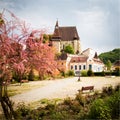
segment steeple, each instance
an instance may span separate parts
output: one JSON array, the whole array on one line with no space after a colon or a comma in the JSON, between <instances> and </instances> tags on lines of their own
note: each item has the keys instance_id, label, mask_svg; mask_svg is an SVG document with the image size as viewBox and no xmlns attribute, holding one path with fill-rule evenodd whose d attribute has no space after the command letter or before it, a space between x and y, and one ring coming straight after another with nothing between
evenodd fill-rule
<instances>
[{"instance_id":1,"label":"steeple","mask_svg":"<svg viewBox=\"0 0 120 120\"><path fill-rule=\"evenodd\" d=\"M97 52L95 52L94 58L98 58Z\"/></svg>"},{"instance_id":2,"label":"steeple","mask_svg":"<svg viewBox=\"0 0 120 120\"><path fill-rule=\"evenodd\" d=\"M53 36L54 37L60 38L60 34L59 29L58 21L57 19L56 23Z\"/></svg>"},{"instance_id":3,"label":"steeple","mask_svg":"<svg viewBox=\"0 0 120 120\"><path fill-rule=\"evenodd\" d=\"M58 28L59 27L58 23L58 19L56 22L55 28Z\"/></svg>"}]
</instances>

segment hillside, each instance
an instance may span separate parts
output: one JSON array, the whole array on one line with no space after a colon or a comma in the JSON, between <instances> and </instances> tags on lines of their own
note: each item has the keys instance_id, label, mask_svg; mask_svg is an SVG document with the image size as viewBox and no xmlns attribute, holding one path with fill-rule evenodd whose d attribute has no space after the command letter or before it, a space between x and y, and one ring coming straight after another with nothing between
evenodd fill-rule
<instances>
[{"instance_id":1,"label":"hillside","mask_svg":"<svg viewBox=\"0 0 120 120\"><path fill-rule=\"evenodd\" d=\"M115 61L120 59L120 48L115 48L117 49L113 49L112 51L105 52L100 54L99 57L105 64L109 59L111 62L112 63L116 62Z\"/></svg>"}]
</instances>

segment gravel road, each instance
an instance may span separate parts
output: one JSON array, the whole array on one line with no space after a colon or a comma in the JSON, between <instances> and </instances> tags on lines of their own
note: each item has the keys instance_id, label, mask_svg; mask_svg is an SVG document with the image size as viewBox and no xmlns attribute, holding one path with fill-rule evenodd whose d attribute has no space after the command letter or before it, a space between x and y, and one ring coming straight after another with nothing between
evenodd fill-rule
<instances>
[{"instance_id":1,"label":"gravel road","mask_svg":"<svg viewBox=\"0 0 120 120\"><path fill-rule=\"evenodd\" d=\"M11 96L11 100L15 102L16 103L21 102L28 103L40 100L45 98L49 99L58 98L75 97L75 94L78 93L78 90L81 89L82 86L87 86L94 85L95 89L95 90L99 90L103 89L101 88L105 86L112 85L114 87L115 85L120 84L120 77L81 77L81 81L80 82L76 81L79 79L77 77L74 77L70 78L66 78L64 79L52 80L52 83L50 79L50 83L49 83L46 85L42 87L30 90L30 91L20 94L16 95L12 97Z\"/></svg>"}]
</instances>

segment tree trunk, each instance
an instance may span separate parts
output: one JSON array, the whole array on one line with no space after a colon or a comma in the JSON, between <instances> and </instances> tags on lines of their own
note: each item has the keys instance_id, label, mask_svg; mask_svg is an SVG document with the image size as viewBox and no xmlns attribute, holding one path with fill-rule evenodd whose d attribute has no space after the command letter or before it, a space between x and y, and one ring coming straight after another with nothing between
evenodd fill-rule
<instances>
[{"instance_id":1,"label":"tree trunk","mask_svg":"<svg viewBox=\"0 0 120 120\"><path fill-rule=\"evenodd\" d=\"M15 113L13 109L13 105L8 96L7 91L7 85L0 84L0 100L3 111L5 116L6 120L14 120L15 118Z\"/></svg>"}]
</instances>

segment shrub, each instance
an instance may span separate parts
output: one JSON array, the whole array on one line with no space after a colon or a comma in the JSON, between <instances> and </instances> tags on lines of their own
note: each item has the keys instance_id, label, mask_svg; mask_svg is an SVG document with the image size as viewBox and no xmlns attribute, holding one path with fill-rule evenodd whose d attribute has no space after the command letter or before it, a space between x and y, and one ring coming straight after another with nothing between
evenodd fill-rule
<instances>
[{"instance_id":1,"label":"shrub","mask_svg":"<svg viewBox=\"0 0 120 120\"><path fill-rule=\"evenodd\" d=\"M15 113L16 113L16 118L20 118L25 117L28 115L29 115L30 111L31 111L29 106L26 106L25 103L21 102L23 103L20 103L18 104L17 109Z\"/></svg>"},{"instance_id":2,"label":"shrub","mask_svg":"<svg viewBox=\"0 0 120 120\"><path fill-rule=\"evenodd\" d=\"M67 73L68 76L74 76L75 75L73 70L69 70Z\"/></svg>"},{"instance_id":3,"label":"shrub","mask_svg":"<svg viewBox=\"0 0 120 120\"><path fill-rule=\"evenodd\" d=\"M119 91L120 93L120 85L116 85L115 87L115 91Z\"/></svg>"},{"instance_id":4,"label":"shrub","mask_svg":"<svg viewBox=\"0 0 120 120\"><path fill-rule=\"evenodd\" d=\"M71 105L72 103L72 99L69 97L65 99L64 102L65 105Z\"/></svg>"},{"instance_id":5,"label":"shrub","mask_svg":"<svg viewBox=\"0 0 120 120\"><path fill-rule=\"evenodd\" d=\"M105 72L103 71L101 72L94 72L94 75L97 76L105 76Z\"/></svg>"},{"instance_id":6,"label":"shrub","mask_svg":"<svg viewBox=\"0 0 120 120\"><path fill-rule=\"evenodd\" d=\"M111 119L111 114L110 116L111 110L109 109L109 105L108 107L104 102L103 99L98 99L94 101L90 109L89 116L90 119L102 119L106 120Z\"/></svg>"},{"instance_id":7,"label":"shrub","mask_svg":"<svg viewBox=\"0 0 120 120\"><path fill-rule=\"evenodd\" d=\"M105 94L105 96L108 95L112 95L114 91L113 87L111 86L107 87L103 87L102 92L103 97Z\"/></svg>"},{"instance_id":8,"label":"shrub","mask_svg":"<svg viewBox=\"0 0 120 120\"><path fill-rule=\"evenodd\" d=\"M120 108L119 110L120 102L120 93L119 92L115 92L106 102L107 105L108 103L109 108L111 111L111 115L112 119L119 119L120 115L120 110L119 112Z\"/></svg>"},{"instance_id":9,"label":"shrub","mask_svg":"<svg viewBox=\"0 0 120 120\"><path fill-rule=\"evenodd\" d=\"M120 68L116 68L114 72L114 75L119 76L120 76Z\"/></svg>"},{"instance_id":10,"label":"shrub","mask_svg":"<svg viewBox=\"0 0 120 120\"><path fill-rule=\"evenodd\" d=\"M88 70L87 73L88 76L93 76L94 74L92 70Z\"/></svg>"},{"instance_id":11,"label":"shrub","mask_svg":"<svg viewBox=\"0 0 120 120\"><path fill-rule=\"evenodd\" d=\"M86 70L82 70L81 72L81 76L87 76L87 71Z\"/></svg>"},{"instance_id":12,"label":"shrub","mask_svg":"<svg viewBox=\"0 0 120 120\"><path fill-rule=\"evenodd\" d=\"M65 77L66 76L65 71L61 71L60 74L61 72L61 76Z\"/></svg>"},{"instance_id":13,"label":"shrub","mask_svg":"<svg viewBox=\"0 0 120 120\"><path fill-rule=\"evenodd\" d=\"M81 106L84 106L86 101L85 98L86 97L83 97L81 93L79 93L77 94L75 99L78 101Z\"/></svg>"}]
</instances>

